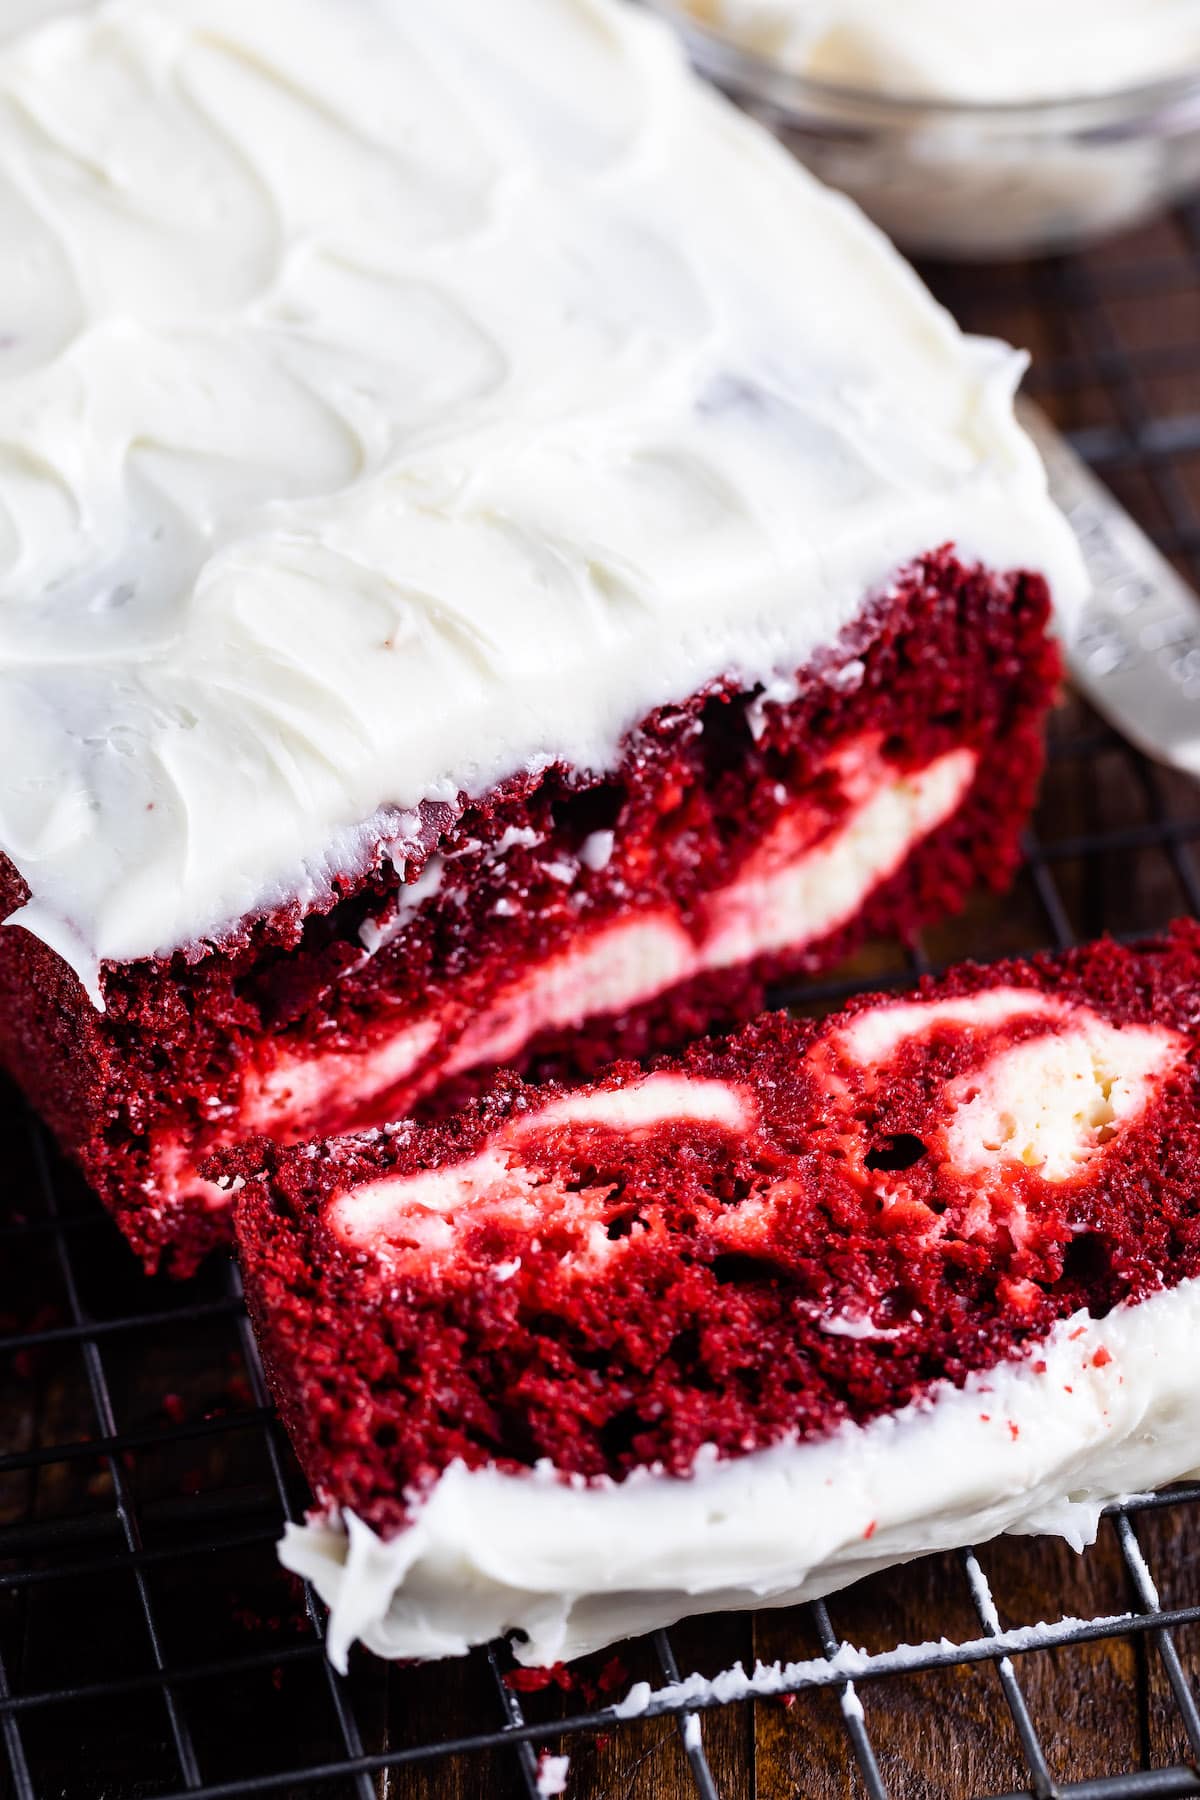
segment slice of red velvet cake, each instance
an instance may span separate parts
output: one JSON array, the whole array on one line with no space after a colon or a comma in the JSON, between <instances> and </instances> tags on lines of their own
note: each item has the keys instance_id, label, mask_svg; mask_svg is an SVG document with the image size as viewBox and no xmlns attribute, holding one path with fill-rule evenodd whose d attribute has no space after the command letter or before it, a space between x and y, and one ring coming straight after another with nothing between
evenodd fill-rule
<instances>
[{"instance_id":1,"label":"slice of red velvet cake","mask_svg":"<svg viewBox=\"0 0 1200 1800\"><path fill-rule=\"evenodd\" d=\"M1045 636L1051 596L1068 614L1082 587L1078 555L1010 405L1022 361L999 345L965 340L881 237L690 75L665 28L619 0L373 0L123 0L0 33L0 183L19 195L12 286L0 309L0 1056L77 1157L146 1260L187 1268L231 1230L226 1198L196 1173L205 1153L252 1131L289 1139L398 1116L505 1063L539 1069L642 1052L756 1009L768 981L829 963L867 931L905 932L1012 872L1058 662Z\"/></svg>"},{"instance_id":2,"label":"slice of red velvet cake","mask_svg":"<svg viewBox=\"0 0 1200 1800\"><path fill-rule=\"evenodd\" d=\"M961 969L903 996L861 998L820 1024L768 1014L725 1044L702 1044L647 1071L620 1064L586 1087L532 1089L507 1076L457 1116L303 1147L242 1152L239 1237L250 1303L275 1393L321 1510L283 1540L284 1561L313 1579L332 1607L331 1652L341 1662L355 1637L387 1656L439 1656L513 1628L522 1660L549 1663L694 1611L811 1598L891 1561L1013 1530L1089 1539L1108 1498L1166 1482L1200 1466L1200 1389L1193 1364L1200 1319L1200 924L1134 949L1105 942L1055 958Z\"/></svg>"}]
</instances>

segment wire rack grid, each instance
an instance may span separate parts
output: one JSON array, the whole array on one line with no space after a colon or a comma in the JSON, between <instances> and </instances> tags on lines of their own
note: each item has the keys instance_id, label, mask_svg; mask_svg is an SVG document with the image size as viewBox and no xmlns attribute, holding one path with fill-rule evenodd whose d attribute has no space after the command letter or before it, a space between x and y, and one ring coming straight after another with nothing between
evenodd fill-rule
<instances>
[{"instance_id":1,"label":"wire rack grid","mask_svg":"<svg viewBox=\"0 0 1200 1800\"><path fill-rule=\"evenodd\" d=\"M1114 1509L1087 1555L1024 1539L925 1561L810 1607L684 1623L531 1692L501 1646L439 1669L396 1669L360 1655L342 1680L323 1656L321 1606L277 1565L271 1548L283 1518L303 1509L305 1492L272 1416L232 1264L216 1262L185 1288L145 1279L36 1124L9 1098L4 1141L7 1202L0 1225L0 1724L7 1764L1 1791L15 1800L352 1796L527 1796L554 1791L563 1753L570 1796L836 1797L1146 1800L1200 1793L1200 1720L1192 1685L1200 1669L1200 1483ZM1183 571L1200 576L1200 211L1193 207L1104 252L1045 264L929 271L934 286L965 324L1031 345L1037 396ZM1019 888L1003 902L985 901L914 949L877 945L802 1000L811 1008L967 954L993 958L1108 930L1133 935L1200 906L1200 792L1133 754L1076 702L1056 718L1046 790ZM697 1699L670 1692L681 1666L711 1675L759 1660L769 1671L749 1697L726 1675ZM635 1678L649 1683L650 1703L632 1719L613 1706ZM851 1681L836 1653L843 1641L867 1646Z\"/></svg>"}]
</instances>

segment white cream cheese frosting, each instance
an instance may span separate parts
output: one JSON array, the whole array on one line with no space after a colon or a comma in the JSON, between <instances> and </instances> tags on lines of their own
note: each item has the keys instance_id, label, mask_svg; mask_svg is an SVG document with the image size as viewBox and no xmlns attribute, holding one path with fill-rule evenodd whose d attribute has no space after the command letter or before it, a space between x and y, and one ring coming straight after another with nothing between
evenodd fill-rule
<instances>
[{"instance_id":1,"label":"white cream cheese frosting","mask_svg":"<svg viewBox=\"0 0 1200 1800\"><path fill-rule=\"evenodd\" d=\"M689 10L756 53L814 78L851 89L951 102L1022 102L1110 94L1200 70L1200 0L905 0L901 6L894 0L689 0Z\"/></svg>"},{"instance_id":2,"label":"white cream cheese frosting","mask_svg":"<svg viewBox=\"0 0 1200 1800\"><path fill-rule=\"evenodd\" d=\"M1021 361L1001 345L965 340L880 236L689 74L666 28L615 0L352 0L71 0L18 6L0 33L0 723L0 842L32 890L18 921L61 950L99 999L98 967L216 936L247 914L312 894L387 838L402 853L413 807L559 759L603 770L638 717L727 673L751 682L791 671L832 639L904 562L948 540L989 565L1042 569L1066 608L1082 591L1078 556L1010 406Z\"/></svg>"},{"instance_id":3,"label":"white cream cheese frosting","mask_svg":"<svg viewBox=\"0 0 1200 1800\"><path fill-rule=\"evenodd\" d=\"M941 1383L919 1404L819 1442L783 1444L733 1460L704 1459L686 1480L648 1471L605 1485L566 1484L545 1468L525 1477L455 1464L444 1473L409 1529L386 1543L352 1513L288 1527L279 1552L286 1567L311 1580L330 1607L329 1653L342 1668L354 1640L387 1657L445 1657L511 1630L525 1634L514 1646L519 1659L535 1666L568 1659L696 1612L786 1605L821 1596L892 1563L1009 1533L1057 1533L1079 1548L1093 1539L1102 1508L1113 1499L1188 1476L1200 1466L1200 1389L1194 1379L1194 1346L1200 1326L1200 1281L1192 1280L1097 1319L1082 1312L1063 1322L1033 1355L970 1378L962 1389Z\"/></svg>"}]
</instances>

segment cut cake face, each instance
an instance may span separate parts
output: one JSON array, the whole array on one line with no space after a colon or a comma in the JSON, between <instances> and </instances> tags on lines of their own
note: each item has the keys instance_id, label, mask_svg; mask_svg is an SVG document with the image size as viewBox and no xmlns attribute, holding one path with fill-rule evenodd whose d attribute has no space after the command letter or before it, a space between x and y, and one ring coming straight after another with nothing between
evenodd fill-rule
<instances>
[{"instance_id":1,"label":"cut cake face","mask_svg":"<svg viewBox=\"0 0 1200 1800\"><path fill-rule=\"evenodd\" d=\"M250 1302L279 1404L323 1511L283 1551L332 1600L335 1653L356 1636L387 1655L444 1655L509 1628L525 1633L519 1656L549 1662L691 1611L816 1595L886 1562L1007 1529L1061 1529L1079 1540L1111 1496L1174 1478L1200 1464L1200 1415L1186 1345L1200 1318L1200 927L1181 923L1165 940L1129 949L1106 942L1056 958L956 971L908 996L863 998L820 1024L767 1015L724 1044L705 1043L648 1070L622 1064L587 1086L533 1090L506 1076L455 1118L242 1158L238 1228Z\"/></svg>"}]
</instances>

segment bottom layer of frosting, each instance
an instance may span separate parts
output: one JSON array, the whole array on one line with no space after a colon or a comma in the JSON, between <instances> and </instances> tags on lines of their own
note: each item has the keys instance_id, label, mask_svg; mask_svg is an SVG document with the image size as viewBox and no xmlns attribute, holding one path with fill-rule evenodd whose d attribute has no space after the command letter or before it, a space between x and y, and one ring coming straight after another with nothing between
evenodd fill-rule
<instances>
[{"instance_id":1,"label":"bottom layer of frosting","mask_svg":"<svg viewBox=\"0 0 1200 1800\"><path fill-rule=\"evenodd\" d=\"M1200 1280L1191 1280L1099 1319L1079 1312L1027 1356L971 1378L962 1389L943 1383L918 1405L816 1442L782 1444L735 1459L702 1458L686 1480L645 1471L618 1483L567 1483L546 1465L524 1476L453 1465L440 1477L408 1528L385 1542L351 1513L288 1527L279 1550L285 1567L311 1580L331 1609L328 1654L341 1669L355 1640L387 1658L432 1658L463 1653L472 1645L515 1630L517 1659L533 1666L569 1659L692 1613L794 1603L820 1596L889 1564L1007 1533L1058 1533L1079 1548L1093 1539L1102 1508L1115 1498L1189 1476L1200 1467L1200 1389L1192 1368L1200 1318Z\"/></svg>"}]
</instances>

